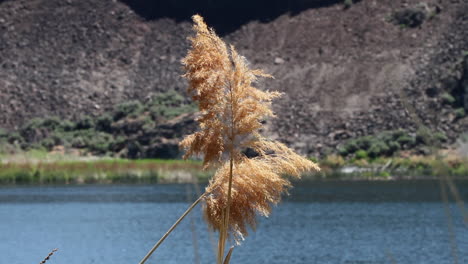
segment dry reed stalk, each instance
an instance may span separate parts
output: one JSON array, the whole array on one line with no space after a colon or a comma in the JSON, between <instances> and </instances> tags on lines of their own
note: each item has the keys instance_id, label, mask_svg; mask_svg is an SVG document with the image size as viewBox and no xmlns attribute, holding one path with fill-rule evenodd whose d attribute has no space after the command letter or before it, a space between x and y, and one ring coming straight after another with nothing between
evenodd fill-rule
<instances>
[{"instance_id":1,"label":"dry reed stalk","mask_svg":"<svg viewBox=\"0 0 468 264\"><path fill-rule=\"evenodd\" d=\"M228 252L228 254L227 254L225 259L223 263L224 264L229 264L232 254L233 250L234 250L234 246L232 246Z\"/></svg>"},{"instance_id":2,"label":"dry reed stalk","mask_svg":"<svg viewBox=\"0 0 468 264\"><path fill-rule=\"evenodd\" d=\"M256 228L256 212L267 217L271 211L271 206L279 202L282 194L290 187L290 182L282 176L289 175L299 178L302 172L310 170L320 170L316 164L298 155L281 143L269 140L260 135L263 120L274 115L271 109L271 101L282 94L276 92L262 91L252 86L258 77L273 77L260 70L251 70L246 59L238 54L233 46L228 47L204 22L202 17L195 15L193 19L195 23L194 28L196 35L190 38L191 48L182 62L186 71L185 76L189 82L188 92L198 104L201 114L198 119L200 130L186 137L180 144L186 151L185 158L195 155L202 155L204 168L219 167L206 190L209 195L205 196L206 205L204 209L205 217L212 228L219 231L217 264L223 263L226 239L231 235L238 244L247 234L247 227ZM254 149L259 156L250 159L243 154L246 149Z\"/></svg>"},{"instance_id":3,"label":"dry reed stalk","mask_svg":"<svg viewBox=\"0 0 468 264\"><path fill-rule=\"evenodd\" d=\"M162 243L168 236L178 225L199 202L204 198L207 193L204 193L193 203L171 227L152 248L139 263L140 264L144 264L153 253Z\"/></svg>"},{"instance_id":4,"label":"dry reed stalk","mask_svg":"<svg viewBox=\"0 0 468 264\"><path fill-rule=\"evenodd\" d=\"M52 250L39 264L45 264L56 251L58 251L58 249L56 248Z\"/></svg>"}]
</instances>

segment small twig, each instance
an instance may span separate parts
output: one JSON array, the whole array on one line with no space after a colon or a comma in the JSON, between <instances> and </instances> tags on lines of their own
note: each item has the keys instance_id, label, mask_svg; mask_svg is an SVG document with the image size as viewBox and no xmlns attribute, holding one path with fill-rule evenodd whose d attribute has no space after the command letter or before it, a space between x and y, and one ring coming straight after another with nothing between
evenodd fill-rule
<instances>
[{"instance_id":1,"label":"small twig","mask_svg":"<svg viewBox=\"0 0 468 264\"><path fill-rule=\"evenodd\" d=\"M40 263L41 264L43 264L47 262L50 258L58 249L56 248L52 250L48 255L48 256L43 259Z\"/></svg>"}]
</instances>

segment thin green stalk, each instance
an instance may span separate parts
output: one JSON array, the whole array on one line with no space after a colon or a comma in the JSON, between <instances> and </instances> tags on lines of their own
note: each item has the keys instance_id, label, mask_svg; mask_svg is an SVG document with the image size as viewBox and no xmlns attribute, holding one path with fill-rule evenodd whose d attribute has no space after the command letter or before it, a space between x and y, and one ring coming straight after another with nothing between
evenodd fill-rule
<instances>
[{"instance_id":1,"label":"thin green stalk","mask_svg":"<svg viewBox=\"0 0 468 264\"><path fill-rule=\"evenodd\" d=\"M184 213L173 225L164 235L153 247L147 254L139 263L140 264L144 264L153 253L167 237L177 226L193 208L200 202L207 193L206 192L200 196Z\"/></svg>"}]
</instances>

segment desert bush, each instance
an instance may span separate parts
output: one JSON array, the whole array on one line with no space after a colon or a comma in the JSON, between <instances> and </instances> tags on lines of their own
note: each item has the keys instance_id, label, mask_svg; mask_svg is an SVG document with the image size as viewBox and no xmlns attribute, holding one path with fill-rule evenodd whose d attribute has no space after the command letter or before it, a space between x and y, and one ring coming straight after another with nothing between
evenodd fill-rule
<instances>
[{"instance_id":1,"label":"desert bush","mask_svg":"<svg viewBox=\"0 0 468 264\"><path fill-rule=\"evenodd\" d=\"M17 145L21 144L24 140L22 136L17 132L12 132L14 133L9 134L7 140L8 143L10 144Z\"/></svg>"},{"instance_id":2,"label":"desert bush","mask_svg":"<svg viewBox=\"0 0 468 264\"><path fill-rule=\"evenodd\" d=\"M48 117L50 118L39 119L39 121L40 127L45 128L49 130L54 130L60 127L62 123L61 124L61 119L57 117Z\"/></svg>"},{"instance_id":3,"label":"desert bush","mask_svg":"<svg viewBox=\"0 0 468 264\"><path fill-rule=\"evenodd\" d=\"M355 155L355 158L358 159L367 159L368 157L368 153L364 150L358 150Z\"/></svg>"},{"instance_id":4,"label":"desert bush","mask_svg":"<svg viewBox=\"0 0 468 264\"><path fill-rule=\"evenodd\" d=\"M98 117L96 121L96 130L99 131L110 133L112 130L112 124L113 120L111 116L110 115L106 113Z\"/></svg>"},{"instance_id":5,"label":"desert bush","mask_svg":"<svg viewBox=\"0 0 468 264\"><path fill-rule=\"evenodd\" d=\"M75 138L74 136L70 143L71 145L71 147L76 148L85 148L87 144L87 142L80 136L76 136Z\"/></svg>"},{"instance_id":6,"label":"desert bush","mask_svg":"<svg viewBox=\"0 0 468 264\"><path fill-rule=\"evenodd\" d=\"M368 151L369 157L376 158L374 157L382 156L390 154L390 149L388 145L384 142L380 141L376 141L378 142L373 143L369 149Z\"/></svg>"},{"instance_id":7,"label":"desert bush","mask_svg":"<svg viewBox=\"0 0 468 264\"><path fill-rule=\"evenodd\" d=\"M396 139L396 142L398 142L402 148L410 148L414 146L416 142L416 141L415 137L411 136L407 134L403 134L405 135L402 135Z\"/></svg>"},{"instance_id":8,"label":"desert bush","mask_svg":"<svg viewBox=\"0 0 468 264\"><path fill-rule=\"evenodd\" d=\"M348 8L352 6L353 4L353 0L344 0L344 2L343 3L345 8Z\"/></svg>"},{"instance_id":9,"label":"desert bush","mask_svg":"<svg viewBox=\"0 0 468 264\"><path fill-rule=\"evenodd\" d=\"M338 168L342 167L345 163L345 161L341 156L335 155L328 155L320 164L321 166L335 169Z\"/></svg>"},{"instance_id":10,"label":"desert bush","mask_svg":"<svg viewBox=\"0 0 468 264\"><path fill-rule=\"evenodd\" d=\"M105 154L110 151L110 147L114 144L114 140L113 136L107 133L101 132L95 132L92 138L89 138L86 148L93 152L97 154Z\"/></svg>"},{"instance_id":11,"label":"desert bush","mask_svg":"<svg viewBox=\"0 0 468 264\"><path fill-rule=\"evenodd\" d=\"M196 110L196 106L192 103L188 103L180 94L173 90L171 90L165 93L161 93L154 96L149 106L149 110L153 119L157 120L160 119L170 119L178 116L185 113L193 112Z\"/></svg>"},{"instance_id":12,"label":"desert bush","mask_svg":"<svg viewBox=\"0 0 468 264\"><path fill-rule=\"evenodd\" d=\"M0 129L0 141L4 140L6 141L7 137L8 139L9 133L7 131L1 128Z\"/></svg>"},{"instance_id":13,"label":"desert bush","mask_svg":"<svg viewBox=\"0 0 468 264\"><path fill-rule=\"evenodd\" d=\"M76 125L74 122L67 120L63 120L58 127L58 129L66 132L73 131L75 129Z\"/></svg>"},{"instance_id":14,"label":"desert bush","mask_svg":"<svg viewBox=\"0 0 468 264\"><path fill-rule=\"evenodd\" d=\"M126 117L135 117L139 115L144 109L144 107L141 102L137 101L128 101L117 105L113 113L113 120L116 121Z\"/></svg>"},{"instance_id":15,"label":"desert bush","mask_svg":"<svg viewBox=\"0 0 468 264\"><path fill-rule=\"evenodd\" d=\"M122 136L114 136L114 137L113 141L110 142L109 147L109 151L113 152L117 152L125 148L127 141L128 141L127 138L126 138Z\"/></svg>"},{"instance_id":16,"label":"desert bush","mask_svg":"<svg viewBox=\"0 0 468 264\"><path fill-rule=\"evenodd\" d=\"M388 144L388 150L389 148L388 152L390 155L400 150L401 149L401 145L396 141L389 141Z\"/></svg>"},{"instance_id":17,"label":"desert bush","mask_svg":"<svg viewBox=\"0 0 468 264\"><path fill-rule=\"evenodd\" d=\"M426 13L424 9L417 7L410 7L400 10L396 11L392 14L390 19L394 24L406 27L408 27L412 28L421 25L426 18Z\"/></svg>"},{"instance_id":18,"label":"desert bush","mask_svg":"<svg viewBox=\"0 0 468 264\"><path fill-rule=\"evenodd\" d=\"M77 121L76 126L76 128L77 130L88 129L94 128L95 124L95 120L90 116L83 116Z\"/></svg>"},{"instance_id":19,"label":"desert bush","mask_svg":"<svg viewBox=\"0 0 468 264\"><path fill-rule=\"evenodd\" d=\"M446 133L441 132L437 132L433 134L433 135L435 142L436 145L440 145L440 143L443 143L448 142L448 139L446 135L444 134Z\"/></svg>"},{"instance_id":20,"label":"desert bush","mask_svg":"<svg viewBox=\"0 0 468 264\"><path fill-rule=\"evenodd\" d=\"M454 112L456 117L458 118L462 118L465 117L466 113L464 108L457 108Z\"/></svg>"},{"instance_id":21,"label":"desert bush","mask_svg":"<svg viewBox=\"0 0 468 264\"><path fill-rule=\"evenodd\" d=\"M48 150L50 150L55 146L56 146L55 140L51 138L46 138L42 140L41 139L40 144L41 146Z\"/></svg>"},{"instance_id":22,"label":"desert bush","mask_svg":"<svg viewBox=\"0 0 468 264\"><path fill-rule=\"evenodd\" d=\"M380 156L391 156L402 150L413 150L421 153L425 153L429 146L440 146L444 143L448 142L448 139L444 133L431 131L425 128L420 128L415 134L411 134L406 131L399 129L401 130L384 131L373 136L366 136L359 138L349 140L338 148L338 152L341 156L346 157L348 156L355 157L358 151L365 151L369 157L374 159ZM429 150L427 152L429 155Z\"/></svg>"},{"instance_id":23,"label":"desert bush","mask_svg":"<svg viewBox=\"0 0 468 264\"><path fill-rule=\"evenodd\" d=\"M451 105L455 103L456 101L456 99L450 94L446 92L441 95L441 99L444 104L447 104Z\"/></svg>"},{"instance_id":24,"label":"desert bush","mask_svg":"<svg viewBox=\"0 0 468 264\"><path fill-rule=\"evenodd\" d=\"M24 141L29 142L38 142L48 136L52 132L60 128L61 124L61 120L56 117L52 117L48 118L34 118L29 121L23 126L20 128L19 133L24 139Z\"/></svg>"},{"instance_id":25,"label":"desert bush","mask_svg":"<svg viewBox=\"0 0 468 264\"><path fill-rule=\"evenodd\" d=\"M129 141L126 147L127 149L127 157L131 159L133 159L140 158L144 152L144 150L142 146L136 141Z\"/></svg>"}]
</instances>

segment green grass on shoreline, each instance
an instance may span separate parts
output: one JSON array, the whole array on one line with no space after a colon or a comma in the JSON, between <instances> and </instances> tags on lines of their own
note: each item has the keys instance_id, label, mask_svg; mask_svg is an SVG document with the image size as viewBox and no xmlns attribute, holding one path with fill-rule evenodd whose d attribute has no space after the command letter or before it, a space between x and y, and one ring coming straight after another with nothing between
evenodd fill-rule
<instances>
[{"instance_id":1,"label":"green grass on shoreline","mask_svg":"<svg viewBox=\"0 0 468 264\"><path fill-rule=\"evenodd\" d=\"M137 160L115 159L99 159L97 160L72 160L41 162L36 161L32 162L9 162L0 164L0 184L88 184L102 183L106 184L115 183L173 183L184 182L207 181L213 172L202 170L201 162L197 161L169 160Z\"/></svg>"},{"instance_id":2,"label":"green grass on shoreline","mask_svg":"<svg viewBox=\"0 0 468 264\"><path fill-rule=\"evenodd\" d=\"M316 175L316 177L342 179L363 179L386 180L404 179L427 178L425 179L437 178L440 176L450 176L454 178L464 178L468 179L468 162L467 158L453 155L434 155L420 156L416 155L405 157L388 157L366 158L357 158L345 160L341 156L331 155L319 161L322 171Z\"/></svg>"},{"instance_id":3,"label":"green grass on shoreline","mask_svg":"<svg viewBox=\"0 0 468 264\"><path fill-rule=\"evenodd\" d=\"M105 158L79 159L72 157L66 157L62 159L40 157L40 159L4 159L0 164L0 185L29 184L103 184L126 183L178 183L207 182L212 175L214 171L203 171L201 162L192 160L164 160L152 159L134 160ZM345 160L339 156L331 155L322 160L316 160L322 168L321 172L304 175L303 180L331 179L336 180L390 180L423 178L428 179L440 176L449 176L468 179L468 162L464 159L449 157L442 158L431 156L414 156L406 158L395 158L361 159Z\"/></svg>"}]
</instances>

